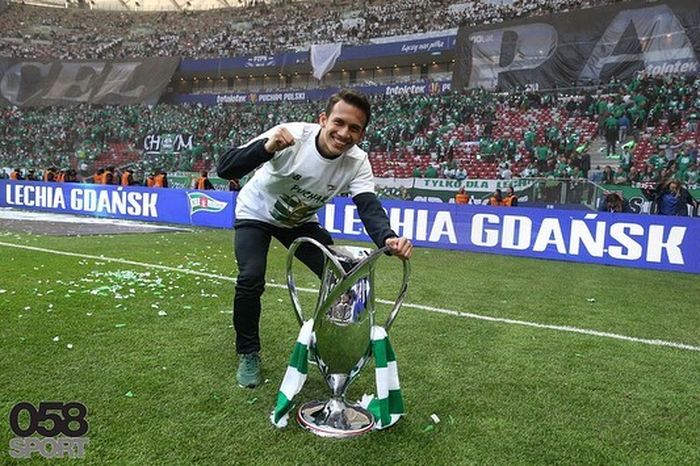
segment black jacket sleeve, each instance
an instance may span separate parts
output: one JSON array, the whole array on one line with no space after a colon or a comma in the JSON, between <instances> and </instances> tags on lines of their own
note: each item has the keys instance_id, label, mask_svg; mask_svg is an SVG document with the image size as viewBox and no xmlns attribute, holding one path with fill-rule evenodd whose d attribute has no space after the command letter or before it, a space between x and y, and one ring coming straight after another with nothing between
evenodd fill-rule
<instances>
[{"instance_id":1,"label":"black jacket sleeve","mask_svg":"<svg viewBox=\"0 0 700 466\"><path fill-rule=\"evenodd\" d=\"M272 159L274 155L269 153L265 150L264 146L268 139L265 138L250 144L243 148L236 147L229 150L219 159L217 167L217 175L221 178L226 179L241 178L262 164Z\"/></svg>"},{"instance_id":2,"label":"black jacket sleeve","mask_svg":"<svg viewBox=\"0 0 700 466\"><path fill-rule=\"evenodd\" d=\"M390 228L389 219L380 202L374 193L362 193L353 197L353 201L357 207L359 216L370 237L378 247L383 247L387 238L399 236Z\"/></svg>"}]
</instances>

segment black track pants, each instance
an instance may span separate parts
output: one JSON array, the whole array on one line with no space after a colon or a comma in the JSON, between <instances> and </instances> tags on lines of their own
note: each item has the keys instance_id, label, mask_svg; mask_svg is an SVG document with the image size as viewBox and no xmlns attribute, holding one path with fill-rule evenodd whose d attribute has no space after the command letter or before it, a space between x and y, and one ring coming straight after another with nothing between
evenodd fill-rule
<instances>
[{"instance_id":1,"label":"black track pants","mask_svg":"<svg viewBox=\"0 0 700 466\"><path fill-rule=\"evenodd\" d=\"M267 256L272 236L277 238L287 249L297 237L305 236L310 237L325 245L333 244L330 234L317 223L308 223L292 229L282 228L259 221L247 220L236 221L234 247L239 270L235 291L233 310L233 322L236 333L236 350L240 355L260 351L259 324L261 309L261 296L264 290ZM307 243L300 246L297 250L295 256L317 275L321 275L324 257L317 247Z\"/></svg>"}]
</instances>

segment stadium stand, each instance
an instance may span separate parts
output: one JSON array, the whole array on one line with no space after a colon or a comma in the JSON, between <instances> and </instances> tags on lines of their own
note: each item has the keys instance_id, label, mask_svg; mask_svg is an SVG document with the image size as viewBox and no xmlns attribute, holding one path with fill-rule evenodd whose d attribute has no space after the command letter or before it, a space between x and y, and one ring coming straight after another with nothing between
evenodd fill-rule
<instances>
[{"instance_id":1,"label":"stadium stand","mask_svg":"<svg viewBox=\"0 0 700 466\"><path fill-rule=\"evenodd\" d=\"M700 78L642 78L626 85L596 90L571 90L568 94L539 92L499 93L480 90L436 95L373 96L374 116L363 145L370 153L375 176L384 177L459 177L457 170L464 169L470 178L487 179L521 176L585 177L587 172L586 155L601 147L600 127L609 115L633 114L635 124L625 141L632 157L627 163L618 155L606 162L613 166L621 164L627 174L633 166L633 182L654 181L674 175L691 184L697 183L697 145L700 141L697 122L700 111ZM134 166L144 174L160 167L168 170L197 171L209 169L217 158L229 145L240 144L281 121L315 121L321 104L317 102L276 102L260 104L245 103L210 107L196 105L108 106L51 107L40 109L3 108L0 112L0 166L29 168L27 161L32 160L31 168L83 166L82 173L91 173L95 166ZM143 137L149 135L172 134L192 135L196 143L175 155L145 154Z\"/></svg>"},{"instance_id":2,"label":"stadium stand","mask_svg":"<svg viewBox=\"0 0 700 466\"><path fill-rule=\"evenodd\" d=\"M151 12L123 12L88 10L72 8L62 10L60 14L42 7L13 3L0 17L0 55L27 58L50 59L111 59L129 57L176 56L200 58L272 54L291 50L306 49L312 44L338 42L345 44L363 44L374 38L454 29L461 24L489 24L520 17L587 8L616 2L612 0L551 0L503 2L432 0L427 1L403 0L393 2L381 0L359 4L341 1L331 3L314 1L277 3L203 11Z\"/></svg>"}]
</instances>

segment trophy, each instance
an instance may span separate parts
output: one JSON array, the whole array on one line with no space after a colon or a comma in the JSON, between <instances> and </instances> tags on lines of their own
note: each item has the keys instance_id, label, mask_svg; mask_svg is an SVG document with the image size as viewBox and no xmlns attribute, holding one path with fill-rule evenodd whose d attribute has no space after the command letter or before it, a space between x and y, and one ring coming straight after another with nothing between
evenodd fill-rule
<instances>
[{"instance_id":1,"label":"trophy","mask_svg":"<svg viewBox=\"0 0 700 466\"><path fill-rule=\"evenodd\" d=\"M300 426L321 437L344 438L358 436L373 429L375 422L373 415L364 408L348 403L344 397L345 392L371 356L371 328L375 325L374 286L375 262L387 252L386 247L372 251L364 248L349 246L325 246L312 238L302 237L294 241L289 249L287 264L287 277L288 287L295 312L300 325L305 322L292 272L292 267L295 251L302 243L312 243L325 255L318 298L313 314L306 318L314 318L313 330L315 337L309 347L309 355L317 364L331 391L331 398L326 401L312 401L300 406L296 417ZM403 261L403 279L399 294L383 327L388 331L398 314L407 292L410 269L409 261Z\"/></svg>"}]
</instances>

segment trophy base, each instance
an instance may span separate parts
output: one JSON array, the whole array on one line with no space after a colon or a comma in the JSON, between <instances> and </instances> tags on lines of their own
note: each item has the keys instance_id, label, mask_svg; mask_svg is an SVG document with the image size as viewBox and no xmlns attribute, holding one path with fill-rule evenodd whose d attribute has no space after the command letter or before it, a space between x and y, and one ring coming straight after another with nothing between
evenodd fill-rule
<instances>
[{"instance_id":1,"label":"trophy base","mask_svg":"<svg viewBox=\"0 0 700 466\"><path fill-rule=\"evenodd\" d=\"M305 404L298 409L297 420L300 426L318 436L334 438L349 438L359 436L372 430L375 425L374 417L370 412L358 406L350 406L340 399L332 399L326 402L322 401L313 401Z\"/></svg>"}]
</instances>

